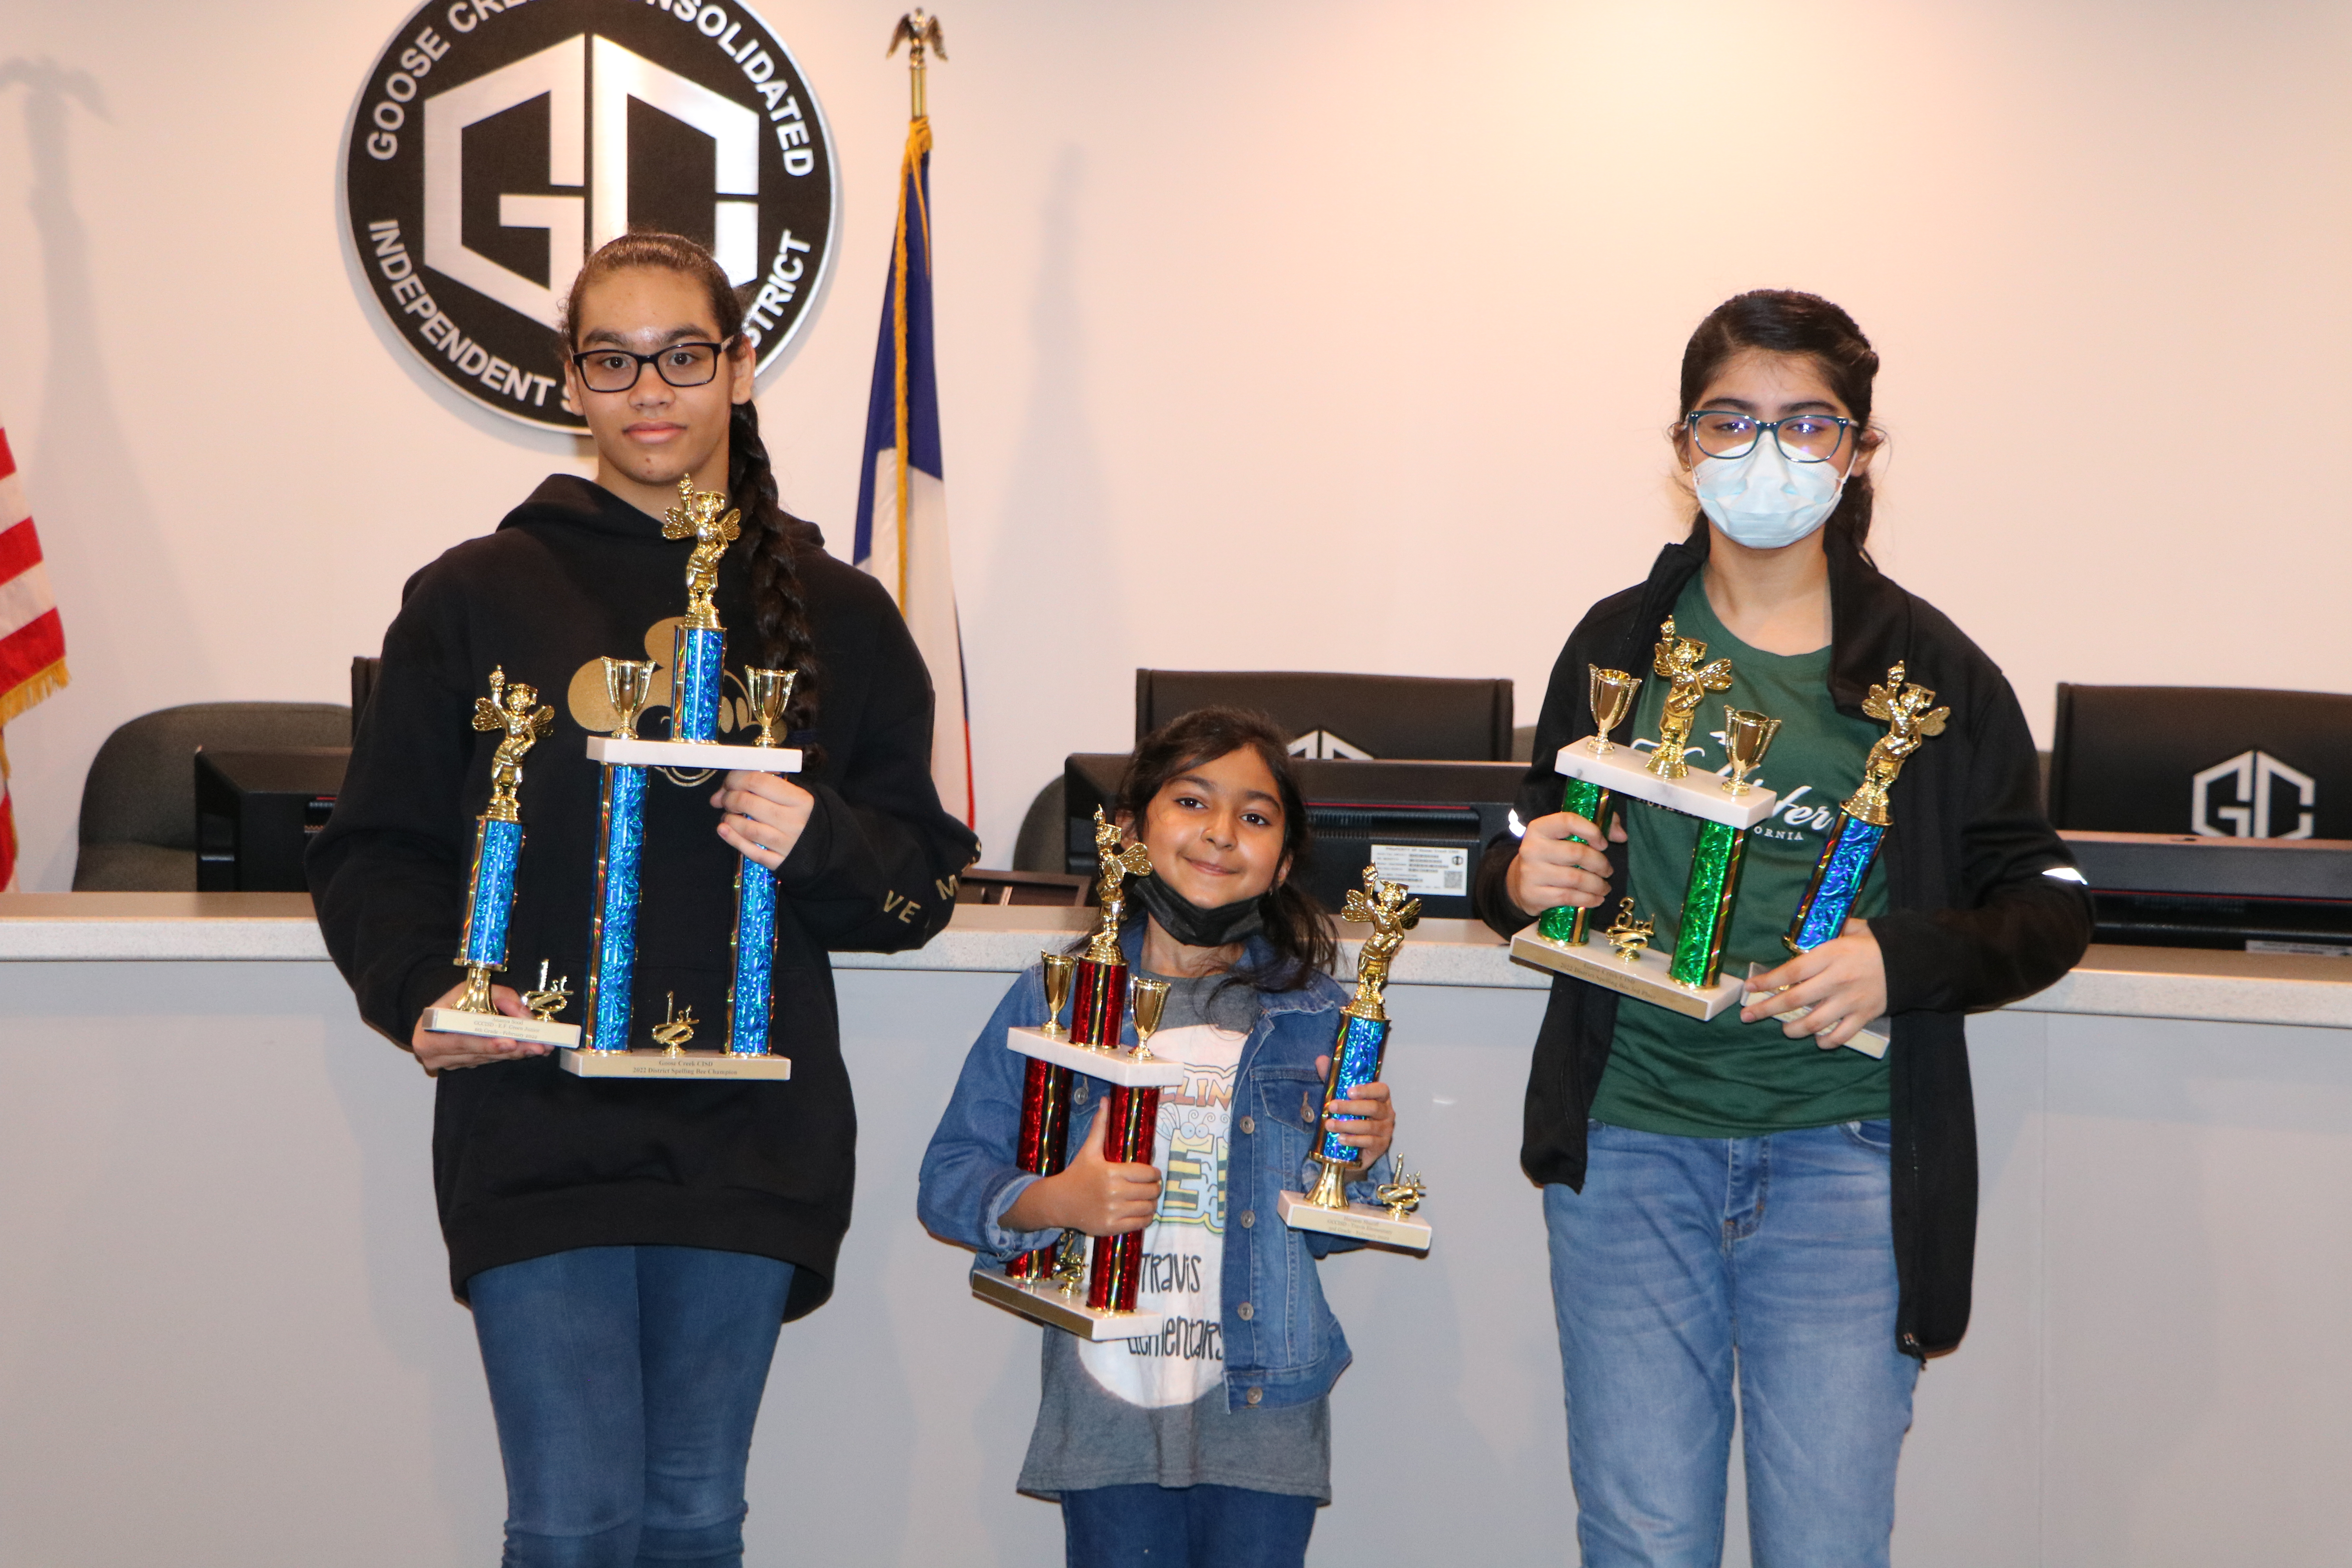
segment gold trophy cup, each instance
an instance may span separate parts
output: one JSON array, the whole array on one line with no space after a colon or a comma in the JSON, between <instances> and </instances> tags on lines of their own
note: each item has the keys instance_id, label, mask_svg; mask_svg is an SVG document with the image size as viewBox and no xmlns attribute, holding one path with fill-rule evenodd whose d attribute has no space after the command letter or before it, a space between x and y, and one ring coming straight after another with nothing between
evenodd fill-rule
<instances>
[{"instance_id":1,"label":"gold trophy cup","mask_svg":"<svg viewBox=\"0 0 2352 1568\"><path fill-rule=\"evenodd\" d=\"M1065 953L1041 952L1042 980L1048 1009L1048 1017L1040 1027L1040 1033L1055 1041L1066 1039L1067 1032L1058 1021L1068 1000L1076 961L1074 955Z\"/></svg>"},{"instance_id":2,"label":"gold trophy cup","mask_svg":"<svg viewBox=\"0 0 2352 1568\"><path fill-rule=\"evenodd\" d=\"M1586 742L1592 755L1605 755L1617 748L1607 737L1631 713L1643 679L1623 671L1589 666L1590 684L1590 704L1594 717L1595 732Z\"/></svg>"},{"instance_id":3,"label":"gold trophy cup","mask_svg":"<svg viewBox=\"0 0 2352 1568\"><path fill-rule=\"evenodd\" d=\"M1149 1049L1149 1040L1158 1031L1171 984L1165 980L1139 976L1130 981L1130 1000L1138 1042L1131 1058L1139 1062L1157 1059Z\"/></svg>"},{"instance_id":4,"label":"gold trophy cup","mask_svg":"<svg viewBox=\"0 0 2352 1568\"><path fill-rule=\"evenodd\" d=\"M747 668L744 678L751 715L760 731L754 745L772 748L782 743L780 728L796 680L797 671Z\"/></svg>"},{"instance_id":5,"label":"gold trophy cup","mask_svg":"<svg viewBox=\"0 0 2352 1568\"><path fill-rule=\"evenodd\" d=\"M1746 775L1759 767L1782 721L1755 711L1737 710L1726 704L1725 750L1733 773L1721 786L1726 794L1738 797L1748 794L1753 787L1746 782Z\"/></svg>"}]
</instances>

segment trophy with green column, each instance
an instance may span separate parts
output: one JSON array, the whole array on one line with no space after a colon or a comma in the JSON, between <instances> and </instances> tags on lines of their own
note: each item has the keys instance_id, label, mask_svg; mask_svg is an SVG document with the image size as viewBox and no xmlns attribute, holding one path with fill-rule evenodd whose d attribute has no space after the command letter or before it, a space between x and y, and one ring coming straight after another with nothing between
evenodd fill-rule
<instances>
[{"instance_id":1,"label":"trophy with green column","mask_svg":"<svg viewBox=\"0 0 2352 1568\"><path fill-rule=\"evenodd\" d=\"M1677 635L1672 617L1663 622L1652 665L1654 675L1667 684L1656 745L1647 761L1608 742L1605 731L1564 746L1556 756L1556 771L1597 791L1589 818L1604 826L1611 795L1633 797L1699 819L1699 832L1687 876L1676 940L1670 955L1647 946L1654 921L1635 921L1629 899L1611 929L1596 933L1552 910L1514 936L1510 951L1517 961L1567 974L1703 1020L1740 1002L1744 982L1720 973L1748 829L1769 816L1777 802L1774 793L1746 782L1766 755L1780 721L1727 706L1724 738L1730 775L1691 777L1685 758L1692 725L1707 693L1729 690L1733 669L1729 658L1708 659L1706 643ZM1632 677L1594 669L1595 722L1608 710L1600 700L1607 694L1619 718L1633 706L1630 691L1619 701L1614 695Z\"/></svg>"}]
</instances>

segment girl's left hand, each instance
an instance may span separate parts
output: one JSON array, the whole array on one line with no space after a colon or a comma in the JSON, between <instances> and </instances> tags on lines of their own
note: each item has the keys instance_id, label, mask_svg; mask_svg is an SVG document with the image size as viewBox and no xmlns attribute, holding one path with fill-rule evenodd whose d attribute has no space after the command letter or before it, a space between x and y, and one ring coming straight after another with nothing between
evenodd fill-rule
<instances>
[{"instance_id":1,"label":"girl's left hand","mask_svg":"<svg viewBox=\"0 0 2352 1568\"><path fill-rule=\"evenodd\" d=\"M710 803L725 813L718 827L719 837L732 847L772 870L777 868L797 844L812 815L814 795L780 774L737 771L729 773Z\"/></svg>"},{"instance_id":2,"label":"girl's left hand","mask_svg":"<svg viewBox=\"0 0 2352 1568\"><path fill-rule=\"evenodd\" d=\"M1883 954L1866 921L1850 919L1840 935L1753 979L1750 988L1761 992L1790 986L1777 995L1763 995L1742 1008L1742 1022L1753 1023L1809 1005L1814 1010L1803 1018L1783 1020L1782 1032L1790 1038L1811 1037L1823 1050L1842 1046L1886 1011L1886 986Z\"/></svg>"},{"instance_id":3,"label":"girl's left hand","mask_svg":"<svg viewBox=\"0 0 2352 1568\"><path fill-rule=\"evenodd\" d=\"M1331 1101L1322 1121L1324 1131L1337 1133L1345 1142L1357 1148L1361 1167L1367 1170L1387 1152L1394 1137L1395 1121L1389 1086L1381 1081L1361 1085L1351 1099ZM1329 1081L1330 1058L1324 1056L1317 1058L1317 1073L1325 1084Z\"/></svg>"}]
</instances>

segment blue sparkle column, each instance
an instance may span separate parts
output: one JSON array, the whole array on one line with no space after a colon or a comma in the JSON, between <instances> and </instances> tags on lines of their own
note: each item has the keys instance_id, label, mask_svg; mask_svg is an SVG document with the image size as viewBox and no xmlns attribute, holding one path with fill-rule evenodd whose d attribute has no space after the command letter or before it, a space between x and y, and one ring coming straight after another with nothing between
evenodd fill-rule
<instances>
[{"instance_id":1,"label":"blue sparkle column","mask_svg":"<svg viewBox=\"0 0 2352 1568\"><path fill-rule=\"evenodd\" d=\"M1841 934L1892 825L1888 794L1906 760L1927 739L1942 733L1949 709L1935 707L1935 691L1906 680L1906 664L1898 662L1890 668L1885 684L1872 686L1862 709L1866 716L1889 723L1888 732L1874 742L1866 759L1862 784L1841 805L1839 820L1832 831L1782 941L1794 952L1803 952Z\"/></svg>"},{"instance_id":2,"label":"blue sparkle column","mask_svg":"<svg viewBox=\"0 0 2352 1568\"><path fill-rule=\"evenodd\" d=\"M1332 1048L1322 1110L1326 1116L1332 1102L1351 1099L1357 1090L1380 1078L1389 1028L1383 995L1394 954L1419 917L1419 900L1407 900L1402 884L1381 881L1374 866L1364 868L1362 889L1349 889L1340 915L1346 921L1369 924L1373 929L1358 953L1356 994L1343 1009ZM1362 1151L1338 1131L1325 1131L1311 1156L1323 1168L1305 1202L1315 1207L1329 1210L1346 1209L1345 1175L1359 1161Z\"/></svg>"},{"instance_id":3,"label":"blue sparkle column","mask_svg":"<svg viewBox=\"0 0 2352 1568\"><path fill-rule=\"evenodd\" d=\"M737 882L737 920L732 942L734 973L729 999L728 1052L737 1055L763 1055L769 1053L769 1032L772 1004L772 972L776 938L776 888L774 873L749 857L740 857Z\"/></svg>"},{"instance_id":4,"label":"blue sparkle column","mask_svg":"<svg viewBox=\"0 0 2352 1568\"><path fill-rule=\"evenodd\" d=\"M724 652L724 632L716 625L698 626L690 619L676 630L673 646L671 739L708 743L716 741L718 713L720 701Z\"/></svg>"},{"instance_id":5,"label":"blue sparkle column","mask_svg":"<svg viewBox=\"0 0 2352 1568\"><path fill-rule=\"evenodd\" d=\"M641 856L644 839L644 805L648 770L641 765L606 764L603 770L598 856L592 922L584 1045L594 1051L628 1049Z\"/></svg>"},{"instance_id":6,"label":"blue sparkle column","mask_svg":"<svg viewBox=\"0 0 2352 1568\"><path fill-rule=\"evenodd\" d=\"M1390 1020L1344 1012L1331 1051L1332 1066L1325 1102L1352 1099L1357 1089L1380 1079ZM1329 1164L1353 1165L1361 1153L1358 1146L1345 1142L1338 1131L1328 1131L1323 1137L1317 1157Z\"/></svg>"}]
</instances>

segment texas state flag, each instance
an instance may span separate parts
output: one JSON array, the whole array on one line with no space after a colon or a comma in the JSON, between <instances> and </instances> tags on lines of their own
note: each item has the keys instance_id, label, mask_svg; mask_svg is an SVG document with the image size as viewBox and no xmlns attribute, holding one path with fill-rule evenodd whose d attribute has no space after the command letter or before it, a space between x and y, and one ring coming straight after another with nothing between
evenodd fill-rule
<instances>
[{"instance_id":1,"label":"texas state flag","mask_svg":"<svg viewBox=\"0 0 2352 1568\"><path fill-rule=\"evenodd\" d=\"M901 610L929 669L937 698L933 754L933 774L943 805L976 826L968 706L959 623L950 567L934 360L928 177L931 138L927 116L913 120L902 166L896 233L873 379L853 552L857 564L880 580Z\"/></svg>"},{"instance_id":2,"label":"texas state flag","mask_svg":"<svg viewBox=\"0 0 2352 1568\"><path fill-rule=\"evenodd\" d=\"M0 727L68 683L61 624L47 578L36 529L4 430L0 430ZM8 790L5 743L0 743L0 890L13 890L16 879L17 840Z\"/></svg>"}]
</instances>

